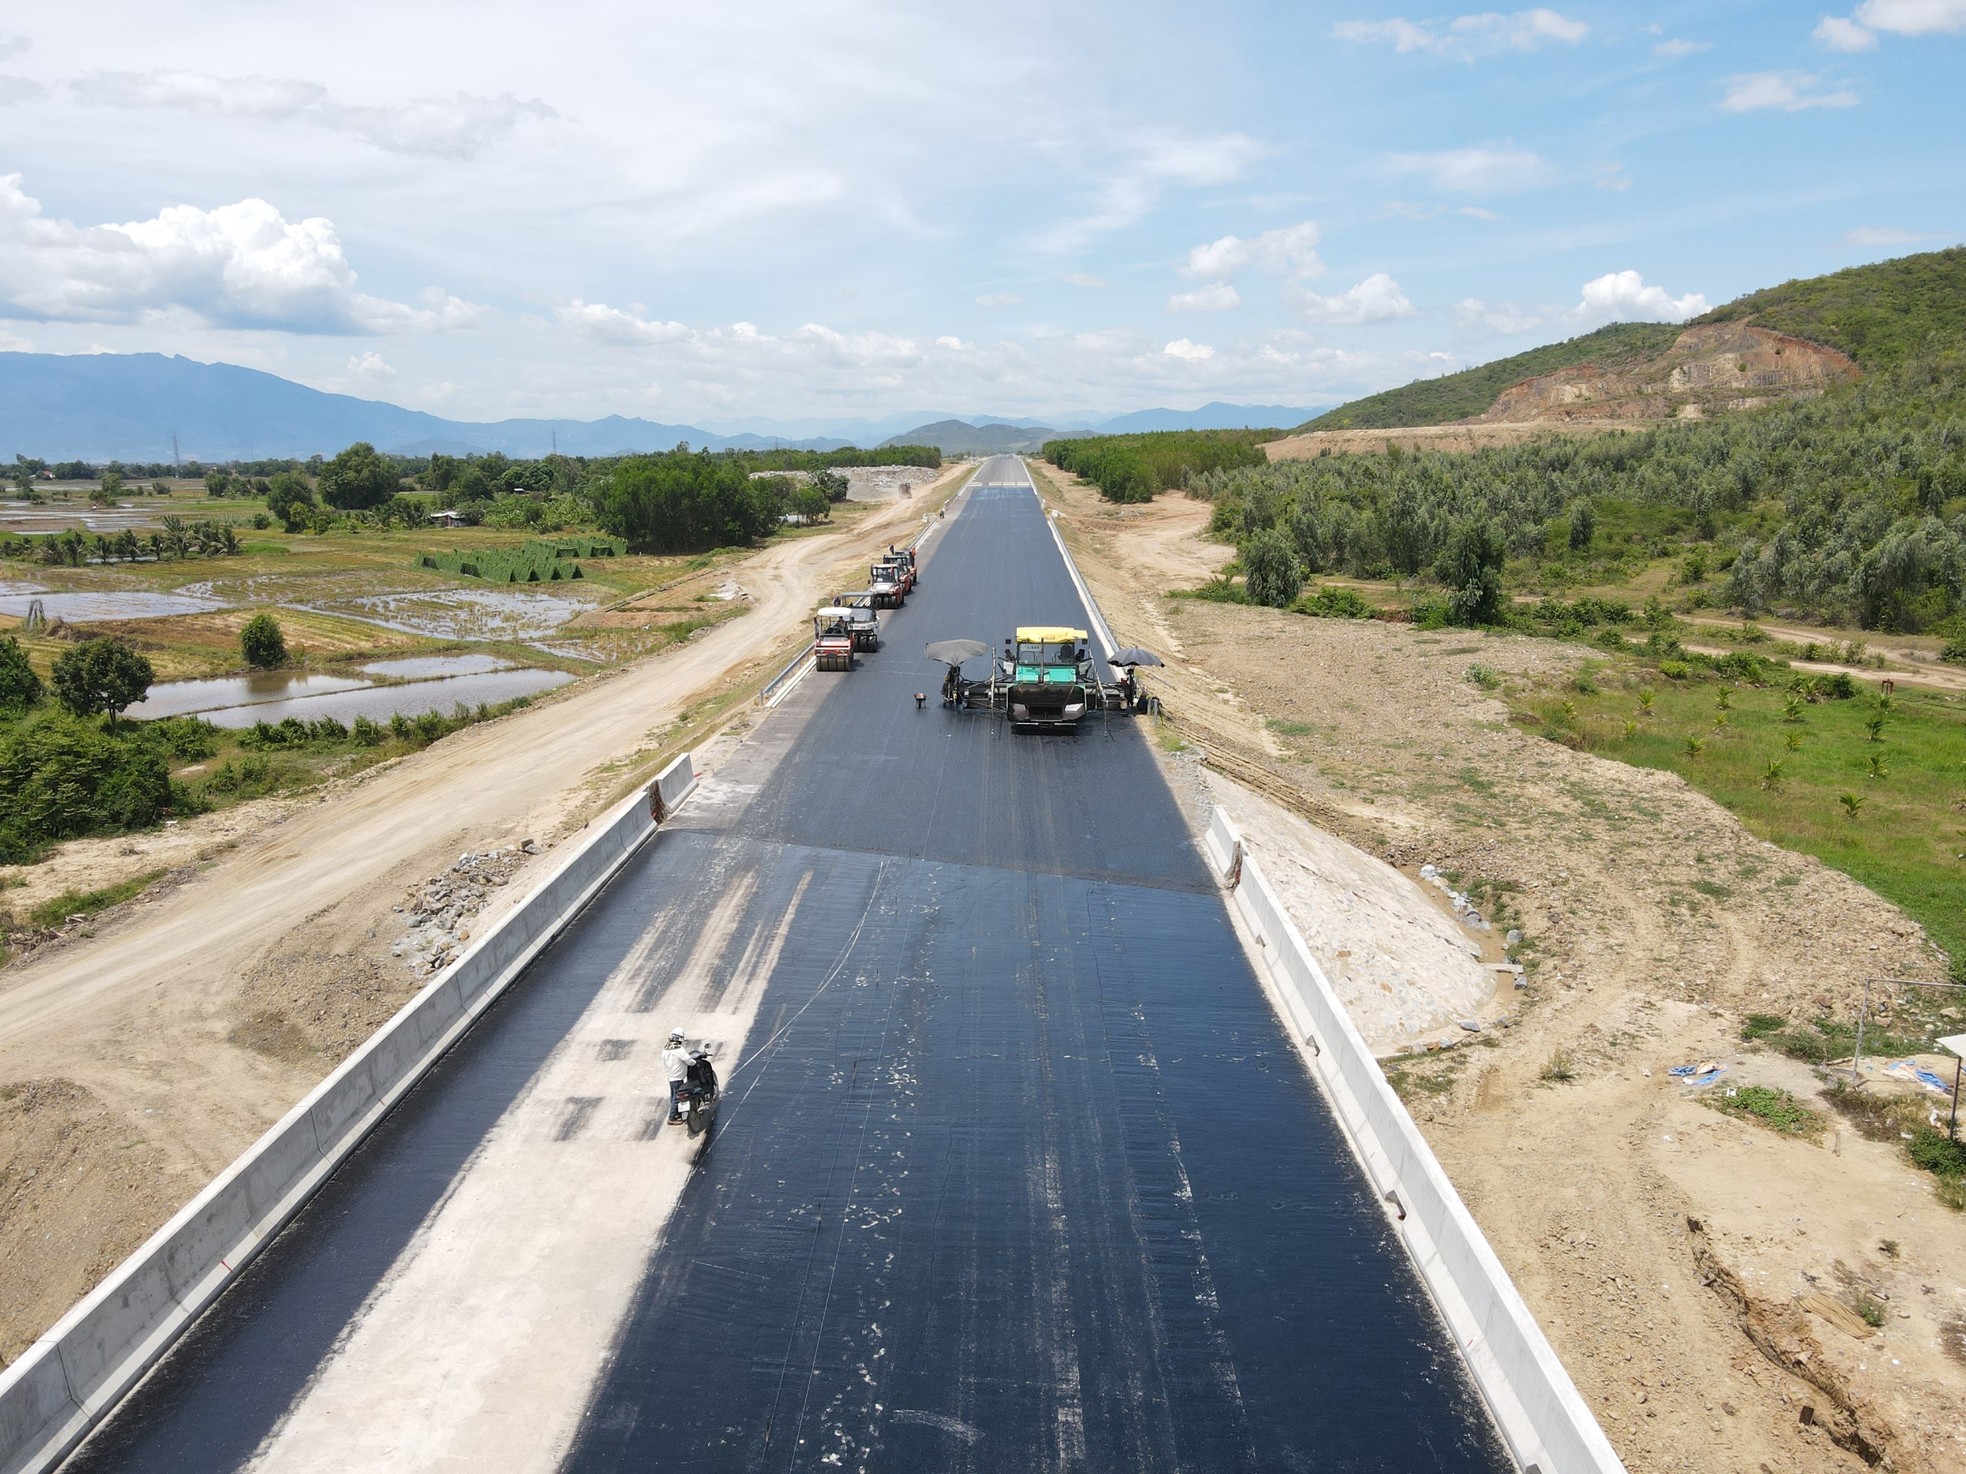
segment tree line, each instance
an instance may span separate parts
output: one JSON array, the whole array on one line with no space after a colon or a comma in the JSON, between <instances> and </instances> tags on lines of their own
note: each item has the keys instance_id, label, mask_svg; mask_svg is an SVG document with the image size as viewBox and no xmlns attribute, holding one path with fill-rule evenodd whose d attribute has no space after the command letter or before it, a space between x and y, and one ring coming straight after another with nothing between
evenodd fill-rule
<instances>
[{"instance_id":1,"label":"tree line","mask_svg":"<svg viewBox=\"0 0 1966 1474\"><path fill-rule=\"evenodd\" d=\"M1263 465L1267 460L1260 443L1277 435L1269 431L1170 431L1130 435L1090 437L1046 442L1040 452L1046 461L1093 484L1105 499L1122 503L1145 502L1162 491L1186 487L1194 476L1209 472Z\"/></svg>"}]
</instances>

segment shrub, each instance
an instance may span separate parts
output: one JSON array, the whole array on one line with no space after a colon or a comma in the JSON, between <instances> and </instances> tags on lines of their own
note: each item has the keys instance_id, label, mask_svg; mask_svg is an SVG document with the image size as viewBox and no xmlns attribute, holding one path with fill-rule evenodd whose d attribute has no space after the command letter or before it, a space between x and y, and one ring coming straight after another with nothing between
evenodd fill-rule
<instances>
[{"instance_id":1,"label":"shrub","mask_svg":"<svg viewBox=\"0 0 1966 1474\"><path fill-rule=\"evenodd\" d=\"M1353 619L1371 618L1375 612L1374 606L1355 589L1328 585L1320 587L1312 594L1303 599L1297 606L1301 612L1317 617Z\"/></svg>"},{"instance_id":2,"label":"shrub","mask_svg":"<svg viewBox=\"0 0 1966 1474\"><path fill-rule=\"evenodd\" d=\"M174 802L165 758L150 743L123 739L79 723L53 718L18 728L0 743L0 862L23 863L35 858L50 842L91 834L143 827L156 823Z\"/></svg>"},{"instance_id":3,"label":"shrub","mask_svg":"<svg viewBox=\"0 0 1966 1474\"><path fill-rule=\"evenodd\" d=\"M385 730L378 724L366 716L357 716L351 728L352 739L359 745L368 747L379 746L386 736Z\"/></svg>"},{"instance_id":4,"label":"shrub","mask_svg":"<svg viewBox=\"0 0 1966 1474\"><path fill-rule=\"evenodd\" d=\"M1689 674L1689 667L1686 662L1674 659L1667 659L1660 662L1659 668L1661 675L1676 681L1685 680Z\"/></svg>"},{"instance_id":5,"label":"shrub","mask_svg":"<svg viewBox=\"0 0 1966 1474\"><path fill-rule=\"evenodd\" d=\"M1267 529L1253 536L1242 552L1241 557L1246 576L1246 589L1249 602L1279 609L1288 608L1296 599L1302 584L1302 570L1289 540L1282 533Z\"/></svg>"},{"instance_id":6,"label":"shrub","mask_svg":"<svg viewBox=\"0 0 1966 1474\"><path fill-rule=\"evenodd\" d=\"M1966 1144L1954 1140L1928 1126L1917 1131L1908 1147L1909 1154L1916 1165L1940 1177L1955 1178L1966 1176Z\"/></svg>"},{"instance_id":7,"label":"shrub","mask_svg":"<svg viewBox=\"0 0 1966 1474\"><path fill-rule=\"evenodd\" d=\"M13 635L0 640L0 714L19 715L39 701L43 693L42 683L32 668L25 651Z\"/></svg>"},{"instance_id":8,"label":"shrub","mask_svg":"<svg viewBox=\"0 0 1966 1474\"><path fill-rule=\"evenodd\" d=\"M217 728L195 717L171 717L145 723L138 734L139 739L160 747L174 758L186 762L199 761L213 756L217 749Z\"/></svg>"},{"instance_id":9,"label":"shrub","mask_svg":"<svg viewBox=\"0 0 1966 1474\"><path fill-rule=\"evenodd\" d=\"M244 658L249 665L261 669L271 669L285 664L288 658L282 630L272 614L261 612L253 615L241 629L241 647Z\"/></svg>"}]
</instances>

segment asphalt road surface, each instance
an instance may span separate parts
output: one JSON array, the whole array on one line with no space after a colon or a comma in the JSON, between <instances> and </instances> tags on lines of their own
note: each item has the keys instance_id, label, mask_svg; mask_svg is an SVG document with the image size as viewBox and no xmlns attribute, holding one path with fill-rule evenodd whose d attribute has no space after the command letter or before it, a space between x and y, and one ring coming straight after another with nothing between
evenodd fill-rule
<instances>
[{"instance_id":1,"label":"asphalt road surface","mask_svg":"<svg viewBox=\"0 0 1966 1474\"><path fill-rule=\"evenodd\" d=\"M1273 1016L1149 749L1145 725L1119 716L1071 736L1011 734L998 715L943 711L924 643L958 636L998 643L1016 624L1086 622L1019 462L990 460L931 549L908 607L884 617L887 646L850 673L814 673L375 1134L73 1462L85 1470L508 1468L689 1471L1498 1471L1511 1467L1445 1334L1295 1050ZM714 1043L726 1075L720 1117L706 1142L668 1127L655 1053L672 1025Z\"/></svg>"}]
</instances>

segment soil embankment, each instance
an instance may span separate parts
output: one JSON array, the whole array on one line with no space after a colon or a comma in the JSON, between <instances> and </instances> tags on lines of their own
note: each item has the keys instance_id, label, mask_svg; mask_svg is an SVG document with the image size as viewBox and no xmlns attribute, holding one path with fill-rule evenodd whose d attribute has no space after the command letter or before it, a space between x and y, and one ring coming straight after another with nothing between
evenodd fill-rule
<instances>
[{"instance_id":1,"label":"soil embankment","mask_svg":"<svg viewBox=\"0 0 1966 1474\"><path fill-rule=\"evenodd\" d=\"M564 696L460 733L422 752L310 795L187 821L158 841L160 862L180 866L181 883L151 892L58 948L46 949L0 973L0 1364L14 1357L422 986L426 976L393 950L413 923L405 898L459 859L537 840L540 848L581 825L668 750L689 740L691 715L762 675L788 653L811 606L872 548L907 534L933 503L919 490L843 530L773 544L733 569L748 610L651 659L569 689ZM952 465L938 479L936 499L969 469Z\"/></svg>"},{"instance_id":2,"label":"soil embankment","mask_svg":"<svg viewBox=\"0 0 1966 1474\"><path fill-rule=\"evenodd\" d=\"M1841 873L1756 840L1729 814L1670 775L1582 755L1512 727L1505 707L1468 679L1475 664L1506 678L1561 675L1586 652L1555 641L1298 616L1161 595L1202 580L1230 551L1198 542L1209 508L1173 495L1144 508L1112 508L1049 467L1062 492L1069 538L1114 630L1169 657L1169 670L1152 673L1187 747L1169 756L1170 777L1196 802L1248 803L1244 786L1408 873L1431 861L1478 894L1497 922L1526 932L1530 985L1513 999L1510 1024L1405 1064L1403 1087L1417 1120L1634 1474L1681 1470L1859 1471L1878 1458L1897 1471L1953 1469L1966 1445L1966 1217L1947 1209L1892 1143L1860 1140L1833 1114L1819 1137L1784 1136L1720 1111L1667 1072L1679 1064L1714 1059L1726 1068L1711 1091L1764 1083L1819 1105L1820 1083L1805 1066L1740 1044L1746 1012L1849 1016L1866 979L1943 975L1915 923Z\"/></svg>"}]
</instances>

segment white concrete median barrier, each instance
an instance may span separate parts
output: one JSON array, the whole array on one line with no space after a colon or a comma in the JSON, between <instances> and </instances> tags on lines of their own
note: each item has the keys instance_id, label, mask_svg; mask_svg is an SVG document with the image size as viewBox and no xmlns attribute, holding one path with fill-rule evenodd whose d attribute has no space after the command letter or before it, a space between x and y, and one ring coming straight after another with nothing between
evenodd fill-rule
<instances>
[{"instance_id":1,"label":"white concrete median barrier","mask_svg":"<svg viewBox=\"0 0 1966 1474\"><path fill-rule=\"evenodd\" d=\"M1313 1071L1459 1348L1506 1442L1522 1468L1545 1474L1623 1474L1624 1467L1473 1218L1396 1094L1225 811L1217 806L1201 847L1260 949L1293 1034L1314 1050Z\"/></svg>"},{"instance_id":2,"label":"white concrete median barrier","mask_svg":"<svg viewBox=\"0 0 1966 1474\"><path fill-rule=\"evenodd\" d=\"M695 788L693 760L686 752L652 781L564 843L530 893L16 1361L0 1373L0 1474L39 1474L60 1462L168 1349L174 1340L291 1218L370 1130L601 889Z\"/></svg>"}]
</instances>

